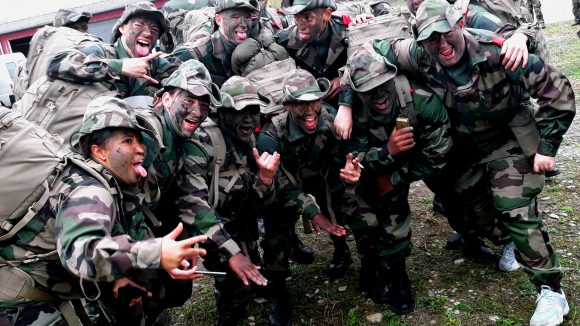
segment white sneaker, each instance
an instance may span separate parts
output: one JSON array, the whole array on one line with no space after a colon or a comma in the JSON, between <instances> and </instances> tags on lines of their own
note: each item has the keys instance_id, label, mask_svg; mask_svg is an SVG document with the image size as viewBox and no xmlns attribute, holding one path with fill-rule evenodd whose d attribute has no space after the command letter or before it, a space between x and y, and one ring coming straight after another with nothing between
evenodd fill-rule
<instances>
[{"instance_id":1,"label":"white sneaker","mask_svg":"<svg viewBox=\"0 0 580 326\"><path fill-rule=\"evenodd\" d=\"M556 326L562 324L564 316L568 314L569 310L569 306L562 290L560 293L552 291L550 287L545 285L541 287L541 291L538 295L536 302L536 309L530 321L530 326Z\"/></svg>"},{"instance_id":2,"label":"white sneaker","mask_svg":"<svg viewBox=\"0 0 580 326\"><path fill-rule=\"evenodd\" d=\"M520 267L519 263L516 260L514 252L514 244L515 243L511 242L503 246L502 255L499 261L499 269L503 271L510 272L518 270Z\"/></svg>"}]
</instances>

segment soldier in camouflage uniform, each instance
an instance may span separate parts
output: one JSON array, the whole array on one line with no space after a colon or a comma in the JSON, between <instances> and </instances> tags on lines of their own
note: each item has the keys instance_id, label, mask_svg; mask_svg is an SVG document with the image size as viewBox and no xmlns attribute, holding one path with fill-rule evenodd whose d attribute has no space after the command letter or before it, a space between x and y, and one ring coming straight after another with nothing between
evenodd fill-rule
<instances>
[{"instance_id":1,"label":"soldier in camouflage uniform","mask_svg":"<svg viewBox=\"0 0 580 326\"><path fill-rule=\"evenodd\" d=\"M163 34L159 39L162 51L169 53L178 45L182 44L184 42L182 33L184 20L187 13L192 10L197 10L209 7L213 7L213 0L197 0L193 1L189 0L170 0L162 6L161 11L164 13L168 20L169 24L168 32Z\"/></svg>"},{"instance_id":2,"label":"soldier in camouflage uniform","mask_svg":"<svg viewBox=\"0 0 580 326\"><path fill-rule=\"evenodd\" d=\"M266 280L260 273L258 269L242 251L226 230L216 214L192 214L192 208L196 199L189 194L180 192L179 187L178 176L191 170L193 162L186 158L185 147L187 141L191 139L196 131L209 114L210 104L215 107L222 105L219 89L211 81L209 71L198 60L189 60L181 65L164 83L164 91L160 98L161 106L146 116L150 124L159 126L164 151L155 157L148 157L144 164L150 172L148 178L145 203L163 223L161 228L154 230L158 234L164 234L180 222L185 226L184 236L206 234L212 250L209 255L228 263L233 273L246 284L251 281L259 285L266 285ZM172 289L171 296L176 307L182 304L191 296L191 282L183 282L178 288ZM153 145L152 139L148 139L148 145Z\"/></svg>"},{"instance_id":3,"label":"soldier in camouflage uniform","mask_svg":"<svg viewBox=\"0 0 580 326\"><path fill-rule=\"evenodd\" d=\"M540 28L545 28L545 24L543 14L541 10L541 1L539 0L527 0L526 5L527 9L532 17L532 21L533 23L533 18L535 14L536 22Z\"/></svg>"},{"instance_id":4,"label":"soldier in camouflage uniform","mask_svg":"<svg viewBox=\"0 0 580 326\"><path fill-rule=\"evenodd\" d=\"M355 102L357 110L353 132L346 148L347 152L351 152L360 159L365 168L362 178L356 191L371 205L384 232L380 239L379 250L380 258L388 268L385 276L391 284L390 293L390 303L396 313L401 314L412 312L414 305L410 282L406 272L405 258L410 254L411 248L410 208L408 202L409 186L411 182L428 178L441 172L452 144L449 130L450 126L446 110L439 98L423 85L412 81L407 81L404 76L397 76L397 68L373 50L371 44L367 43L350 55L343 78L357 93L359 102ZM403 128L396 127L396 118L407 118L410 126ZM411 95L401 103L398 93ZM365 260L360 265L365 268Z\"/></svg>"},{"instance_id":5,"label":"soldier in camouflage uniform","mask_svg":"<svg viewBox=\"0 0 580 326\"><path fill-rule=\"evenodd\" d=\"M571 25L573 26L580 25L580 0L572 0L572 4L573 8L572 11L574 18L574 23Z\"/></svg>"},{"instance_id":6,"label":"soldier in camouflage uniform","mask_svg":"<svg viewBox=\"0 0 580 326\"><path fill-rule=\"evenodd\" d=\"M271 153L278 150L283 158L279 175L279 189L275 203L268 208L270 212L265 218L265 238L263 242L265 272L270 281L271 303L268 319L279 321L282 326L289 322L291 314L290 298L285 287L285 280L290 274L288 259L291 248L290 239L294 224L299 216L311 222L318 233L321 228L337 238L343 238L346 230L335 222L346 218L347 222L351 220L343 206L347 206L349 210L360 207L361 215L351 217L354 222L350 224L358 244L361 255L368 254L374 241L364 236L372 233L367 226L377 227L376 219L372 216L364 215L366 204L358 202L358 198L350 193L345 193L346 187L344 183L352 183L357 181L360 169L352 157L346 162L339 150L338 139L331 125L336 111L322 100L331 87L329 81L324 78L315 79L307 70L297 69L284 79L284 95L282 100L286 112L274 117L263 128L258 138L259 150ZM334 275L330 275L336 278L343 275ZM342 252L335 254L345 256Z\"/></svg>"},{"instance_id":7,"label":"soldier in camouflage uniform","mask_svg":"<svg viewBox=\"0 0 580 326\"><path fill-rule=\"evenodd\" d=\"M215 8L215 22L219 29L209 36L204 36L196 39L192 42L187 42L176 48L172 54L173 58L183 61L191 59L196 59L203 63L210 71L213 82L220 86L230 77L234 75L231 65L231 55L238 44L249 38L259 39L259 38L269 34L271 39L271 32L267 29L262 27L255 19L255 13L259 12L260 6L258 2L254 0L217 0Z\"/></svg>"},{"instance_id":8,"label":"soldier in camouflage uniform","mask_svg":"<svg viewBox=\"0 0 580 326\"><path fill-rule=\"evenodd\" d=\"M345 94L340 91L340 78L337 71L346 64L347 54L346 31L348 24L340 17L333 17L332 12L337 9L334 0L293 0L282 2L282 8L285 13L294 15L296 25L276 34L276 42L284 47L295 61L297 66L308 71L317 78L326 78L332 83L329 91L323 100L334 106L340 105L339 114L344 113L345 105L351 108L352 90ZM345 238L337 237L332 237L335 250L332 261L328 264L328 272L337 277L341 277L351 264L352 260Z\"/></svg>"},{"instance_id":9,"label":"soldier in camouflage uniform","mask_svg":"<svg viewBox=\"0 0 580 326\"><path fill-rule=\"evenodd\" d=\"M72 9L59 9L56 13L53 26L56 27L60 27L62 26L71 28L83 32L88 32L88 23L92 16L92 14L88 12L83 12L79 13Z\"/></svg>"},{"instance_id":10,"label":"soldier in camouflage uniform","mask_svg":"<svg viewBox=\"0 0 580 326\"><path fill-rule=\"evenodd\" d=\"M500 48L493 38L482 37L476 38L464 29L464 24L460 13L454 10L445 2L426 0L417 11L417 27L419 34L416 40L396 41L391 43L376 40L373 45L376 51L386 56L390 62L396 63L404 72L423 76L424 80L443 101L448 110L452 124L452 130L461 144L454 144L463 150L461 160L471 162L465 171L456 171L455 181L469 174L489 180L494 206L501 212L501 220L516 245L516 258L538 290L537 308L530 325L558 324L568 311L568 305L560 286L562 271L538 212L537 197L544 185L543 172L554 167L556 151L575 114L574 94L570 82L554 68L534 55L529 55L527 67L518 67L515 71L505 69L501 63ZM532 97L537 97L541 119L536 122L540 137L535 156L526 156L508 124L520 106L522 91L527 91ZM455 183L454 188L461 188L461 184Z\"/></svg>"},{"instance_id":11,"label":"soldier in camouflage uniform","mask_svg":"<svg viewBox=\"0 0 580 326\"><path fill-rule=\"evenodd\" d=\"M158 89L160 82L167 77L177 68L177 64L172 64L167 60L158 56L162 53L151 53L158 39L168 28L168 23L163 14L152 3L145 1L129 4L113 28L111 41L112 45L101 43L83 43L80 47L61 52L50 61L47 76L75 83L100 82L106 85L114 84L114 88L119 91L121 97L125 97L137 95L153 95Z\"/></svg>"},{"instance_id":12,"label":"soldier in camouflage uniform","mask_svg":"<svg viewBox=\"0 0 580 326\"><path fill-rule=\"evenodd\" d=\"M147 175L142 165L147 149L143 142L144 135L152 132L138 122L132 109L121 100L109 97L102 97L90 102L79 133L80 139L77 149L84 155L76 157L83 162L85 169L76 164L68 164L51 187L49 200L24 228L15 235L10 243L2 245L0 252L0 283L3 290L0 296L0 325L59 324L61 308L69 324L75 321L74 313L69 314L72 308L67 300L84 296L98 298L115 313L113 317L121 324L138 324L142 317L152 312L147 310L148 301L160 300L154 284L173 278L193 279L199 277L193 267L186 271L178 269L184 259L189 260L192 267L196 266L199 254L203 254L205 250L192 248L195 243L206 240L205 236L175 241L181 230L181 226L163 238L154 238L140 211L142 198L137 184ZM140 288L144 294L130 296L121 301L121 293L129 288ZM22 289L13 288L15 284L21 284Z\"/></svg>"},{"instance_id":13,"label":"soldier in camouflage uniform","mask_svg":"<svg viewBox=\"0 0 580 326\"><path fill-rule=\"evenodd\" d=\"M256 89L246 78L234 76L222 85L223 104L218 108L216 123L209 120L197 130L193 138L184 144L186 162L177 179L178 197L176 204L181 220L186 221L196 221L195 227L202 228L206 224L211 225L221 220L231 237L232 247L249 257L254 264L259 265L261 260L258 250L257 209L272 201L275 195L274 176L278 167L280 155L276 153L258 155L253 132L259 123L260 107L267 105L268 100L257 93ZM229 255L222 250L218 253L220 243L207 242L208 254L203 264L209 270L228 272L225 276L215 276L215 291L218 316L218 325L237 325L243 317L255 286L249 284L247 280L240 281L239 277L230 270L226 261ZM220 153L220 147L224 152Z\"/></svg>"}]
</instances>

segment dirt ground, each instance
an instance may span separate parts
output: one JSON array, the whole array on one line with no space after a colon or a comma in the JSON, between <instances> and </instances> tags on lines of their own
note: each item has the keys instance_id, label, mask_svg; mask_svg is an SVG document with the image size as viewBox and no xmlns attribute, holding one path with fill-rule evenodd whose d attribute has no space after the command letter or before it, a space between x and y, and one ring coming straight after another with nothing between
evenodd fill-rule
<instances>
[{"instance_id":1,"label":"dirt ground","mask_svg":"<svg viewBox=\"0 0 580 326\"><path fill-rule=\"evenodd\" d=\"M462 257L460 253L443 249L446 239L452 232L443 217L432 212L432 195L421 182L412 185L410 199L413 216L412 226L414 247L412 256L408 259L408 269L417 303L415 312L402 317L392 314L387 305L377 305L361 296L358 290L358 271L360 264L357 258L343 279L331 282L325 277L323 271L332 251L332 246L327 236L301 235L305 242L316 248L316 262L307 266L292 264L293 276L289 283L289 289L294 299L294 325L502 325L527 325L535 307L535 289L522 271L510 273L500 272L495 266L475 263ZM560 258L565 273L563 286L571 308L564 325L580 325L580 280L579 276L580 242L580 194L580 119L577 115L556 157L561 174L549 180L539 198L541 210L554 247ZM569 22L547 26L546 34L551 52L552 63L561 69L570 79L576 92L576 101L580 104L580 42ZM193 296L189 303L171 313L174 325L215 325L215 305L211 278L207 278L195 283ZM266 303L252 303L245 325L265 325ZM351 240L350 246L354 254L355 244ZM494 247L498 253L501 248Z\"/></svg>"}]
</instances>

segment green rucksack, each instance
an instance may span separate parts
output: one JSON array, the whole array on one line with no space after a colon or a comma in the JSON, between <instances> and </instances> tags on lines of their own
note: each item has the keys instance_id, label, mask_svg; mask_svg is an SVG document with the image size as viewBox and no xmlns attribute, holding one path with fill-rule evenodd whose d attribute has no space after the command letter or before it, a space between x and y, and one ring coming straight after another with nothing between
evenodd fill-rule
<instances>
[{"instance_id":1,"label":"green rucksack","mask_svg":"<svg viewBox=\"0 0 580 326\"><path fill-rule=\"evenodd\" d=\"M15 80L14 87L14 93L17 100L21 98L30 85L43 76L45 76L47 71L49 62L54 55L66 49L78 46L86 42L103 42L99 37L70 28L66 27L61 27L45 26L37 31L30 42L30 48L25 66L21 68Z\"/></svg>"},{"instance_id":2,"label":"green rucksack","mask_svg":"<svg viewBox=\"0 0 580 326\"><path fill-rule=\"evenodd\" d=\"M348 27L347 31L348 55L352 54L356 49L368 41L377 40L388 40L390 41L399 38L413 38L413 30L409 20L411 15L408 10L393 10L387 14L370 19L366 23L361 23Z\"/></svg>"},{"instance_id":3,"label":"green rucksack","mask_svg":"<svg viewBox=\"0 0 580 326\"><path fill-rule=\"evenodd\" d=\"M111 189L107 181L78 157L62 146L64 140L56 135L51 134L37 125L23 118L19 113L0 106L0 179L2 183L0 190L0 242L7 241L26 225L46 203L49 197L49 192L54 182L69 163L75 164L89 173L102 183L111 193L116 194L116 190Z\"/></svg>"},{"instance_id":4,"label":"green rucksack","mask_svg":"<svg viewBox=\"0 0 580 326\"><path fill-rule=\"evenodd\" d=\"M116 96L118 92L110 90L100 82L87 84L74 83L57 79L51 80L44 76L33 83L23 95L21 99L14 104L12 109L20 114L28 120L35 123L49 132L53 134L57 134L65 140L68 140L70 136L80 128L87 105L93 100L101 96Z\"/></svg>"}]
</instances>

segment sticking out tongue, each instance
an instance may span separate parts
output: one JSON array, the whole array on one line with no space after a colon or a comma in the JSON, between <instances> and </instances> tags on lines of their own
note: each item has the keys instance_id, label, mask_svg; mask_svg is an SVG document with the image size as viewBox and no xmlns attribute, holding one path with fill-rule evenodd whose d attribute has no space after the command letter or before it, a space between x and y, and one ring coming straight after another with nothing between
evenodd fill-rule
<instances>
[{"instance_id":1,"label":"sticking out tongue","mask_svg":"<svg viewBox=\"0 0 580 326\"><path fill-rule=\"evenodd\" d=\"M147 176L147 172L144 167L140 164L137 164L133 166L135 171L139 176L144 178L145 177Z\"/></svg>"},{"instance_id":2,"label":"sticking out tongue","mask_svg":"<svg viewBox=\"0 0 580 326\"><path fill-rule=\"evenodd\" d=\"M236 35L238 39L243 40L245 40L247 37L247 33L244 31L236 31Z\"/></svg>"},{"instance_id":3,"label":"sticking out tongue","mask_svg":"<svg viewBox=\"0 0 580 326\"><path fill-rule=\"evenodd\" d=\"M149 55L150 50L149 46L144 45L139 43L136 43L135 46L135 56L138 57L144 57L148 55Z\"/></svg>"}]
</instances>

